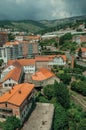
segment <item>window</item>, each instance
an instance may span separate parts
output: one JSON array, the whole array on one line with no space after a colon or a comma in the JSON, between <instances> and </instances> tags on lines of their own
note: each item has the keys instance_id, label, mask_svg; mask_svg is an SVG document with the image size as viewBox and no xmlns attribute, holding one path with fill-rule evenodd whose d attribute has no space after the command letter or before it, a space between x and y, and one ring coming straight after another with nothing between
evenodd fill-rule
<instances>
[{"instance_id":1,"label":"window","mask_svg":"<svg viewBox=\"0 0 86 130\"><path fill-rule=\"evenodd\" d=\"M9 85L5 84L3 85L6 87Z\"/></svg>"},{"instance_id":2,"label":"window","mask_svg":"<svg viewBox=\"0 0 86 130\"><path fill-rule=\"evenodd\" d=\"M9 85L10 86L12 86L11 82Z\"/></svg>"},{"instance_id":3,"label":"window","mask_svg":"<svg viewBox=\"0 0 86 130\"><path fill-rule=\"evenodd\" d=\"M6 108L7 107L7 103L5 103Z\"/></svg>"}]
</instances>

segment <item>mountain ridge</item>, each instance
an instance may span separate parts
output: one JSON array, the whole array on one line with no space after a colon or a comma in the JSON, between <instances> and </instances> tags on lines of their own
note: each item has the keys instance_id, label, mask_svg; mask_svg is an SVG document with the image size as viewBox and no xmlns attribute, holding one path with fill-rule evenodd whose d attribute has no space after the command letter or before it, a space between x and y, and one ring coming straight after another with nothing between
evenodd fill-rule
<instances>
[{"instance_id":1,"label":"mountain ridge","mask_svg":"<svg viewBox=\"0 0 86 130\"><path fill-rule=\"evenodd\" d=\"M35 33L40 31L45 30L49 28L53 28L62 24L62 25L65 24L75 22L78 20L84 21L85 20L86 22L86 15L82 15L84 16L78 16L66 18L60 19L48 20L44 19L46 20L36 20L38 21L34 20L16 20L18 21L14 20L16 21L10 20L0 20L0 27L8 28L12 28L14 30L25 31L29 32L27 31Z\"/></svg>"}]
</instances>

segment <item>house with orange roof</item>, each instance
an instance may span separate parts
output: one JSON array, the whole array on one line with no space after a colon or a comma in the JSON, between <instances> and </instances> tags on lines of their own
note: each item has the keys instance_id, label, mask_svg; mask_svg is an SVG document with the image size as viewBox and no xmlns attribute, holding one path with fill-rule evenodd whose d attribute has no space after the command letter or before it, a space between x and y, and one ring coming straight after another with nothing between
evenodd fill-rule
<instances>
[{"instance_id":1,"label":"house with orange roof","mask_svg":"<svg viewBox=\"0 0 86 130\"><path fill-rule=\"evenodd\" d=\"M67 61L66 56L67 55L47 55L43 56L45 55L42 56L40 55L35 57L36 63L37 70L38 69L43 67L46 68L53 68L51 67L55 65L60 66L65 66L66 64L66 59Z\"/></svg>"},{"instance_id":2,"label":"house with orange roof","mask_svg":"<svg viewBox=\"0 0 86 130\"><path fill-rule=\"evenodd\" d=\"M16 65L16 68L18 64L23 67L24 73L31 73L31 74L35 73L35 68L36 70L35 63L35 59L19 59L15 60L10 60L7 62L7 66Z\"/></svg>"},{"instance_id":3,"label":"house with orange roof","mask_svg":"<svg viewBox=\"0 0 86 130\"><path fill-rule=\"evenodd\" d=\"M38 71L34 74L32 76L32 81L35 85L36 87L40 86L44 86L49 84L53 84L56 79L59 83L59 79L55 76L55 74L48 69L44 68L40 68L42 69L38 69L40 70Z\"/></svg>"},{"instance_id":4,"label":"house with orange roof","mask_svg":"<svg viewBox=\"0 0 86 130\"><path fill-rule=\"evenodd\" d=\"M23 123L28 113L30 113L33 103L34 99L34 85L32 84L25 83L21 84L15 85L15 87L11 87L13 88L1 96L0 97L0 118L2 119L6 119L7 117L15 115L15 116L21 120L21 123Z\"/></svg>"},{"instance_id":5,"label":"house with orange roof","mask_svg":"<svg viewBox=\"0 0 86 130\"><path fill-rule=\"evenodd\" d=\"M9 65L6 65L4 69L1 74L1 78L4 78L6 75L8 73L13 69L17 67L23 67L20 65L21 64L16 61L18 60L11 60ZM12 62L11 63L11 61L12 61Z\"/></svg>"},{"instance_id":6,"label":"house with orange roof","mask_svg":"<svg viewBox=\"0 0 86 130\"><path fill-rule=\"evenodd\" d=\"M10 87L10 88L14 86L16 84L22 83L21 82L21 80L23 75L23 71L22 67L17 67L13 68L13 69L8 72L10 73L8 73L2 78L1 82L3 87L8 88L6 87Z\"/></svg>"}]
</instances>

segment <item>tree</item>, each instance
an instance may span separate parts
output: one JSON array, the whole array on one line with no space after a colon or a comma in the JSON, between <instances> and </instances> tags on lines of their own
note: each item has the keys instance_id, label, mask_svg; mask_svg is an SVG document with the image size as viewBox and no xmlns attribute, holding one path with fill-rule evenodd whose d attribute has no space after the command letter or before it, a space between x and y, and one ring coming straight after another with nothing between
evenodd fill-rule
<instances>
[{"instance_id":1,"label":"tree","mask_svg":"<svg viewBox=\"0 0 86 130\"><path fill-rule=\"evenodd\" d=\"M57 102L58 102L66 109L68 109L70 105L70 101L69 90L66 85L62 84L64 83L59 83L56 81L55 80L54 86L54 90L55 96L57 100Z\"/></svg>"},{"instance_id":2,"label":"tree","mask_svg":"<svg viewBox=\"0 0 86 130\"><path fill-rule=\"evenodd\" d=\"M15 38L13 34L9 33L11 34L8 34L8 40L11 41L15 39L13 38Z\"/></svg>"},{"instance_id":3,"label":"tree","mask_svg":"<svg viewBox=\"0 0 86 130\"><path fill-rule=\"evenodd\" d=\"M57 75L64 84L69 84L71 80L71 76L69 74L63 73L65 74L59 74Z\"/></svg>"},{"instance_id":4,"label":"tree","mask_svg":"<svg viewBox=\"0 0 86 130\"><path fill-rule=\"evenodd\" d=\"M55 112L54 121L54 125L53 123L54 130L67 130L68 128L68 118L67 114L65 110L61 105L57 104L55 107Z\"/></svg>"},{"instance_id":5,"label":"tree","mask_svg":"<svg viewBox=\"0 0 86 130\"><path fill-rule=\"evenodd\" d=\"M48 85L46 86L45 86L43 90L45 95L47 96L48 100L52 100L51 99L54 95L53 96L54 90L54 86L52 85Z\"/></svg>"},{"instance_id":6,"label":"tree","mask_svg":"<svg viewBox=\"0 0 86 130\"><path fill-rule=\"evenodd\" d=\"M6 121L4 125L4 130L16 130L14 129L19 128L20 124L20 120L17 118L15 117L17 116L13 116L11 117L7 117Z\"/></svg>"},{"instance_id":7,"label":"tree","mask_svg":"<svg viewBox=\"0 0 86 130\"><path fill-rule=\"evenodd\" d=\"M79 124L77 130L85 130L86 128L86 119L82 119Z\"/></svg>"},{"instance_id":8,"label":"tree","mask_svg":"<svg viewBox=\"0 0 86 130\"><path fill-rule=\"evenodd\" d=\"M77 92L78 92L83 95L86 96L86 81L81 81L77 82L75 81L71 83L71 89Z\"/></svg>"},{"instance_id":9,"label":"tree","mask_svg":"<svg viewBox=\"0 0 86 130\"><path fill-rule=\"evenodd\" d=\"M59 41L59 45L63 45L66 41L68 41L72 39L72 37L71 33L66 33L65 35L61 36Z\"/></svg>"}]
</instances>

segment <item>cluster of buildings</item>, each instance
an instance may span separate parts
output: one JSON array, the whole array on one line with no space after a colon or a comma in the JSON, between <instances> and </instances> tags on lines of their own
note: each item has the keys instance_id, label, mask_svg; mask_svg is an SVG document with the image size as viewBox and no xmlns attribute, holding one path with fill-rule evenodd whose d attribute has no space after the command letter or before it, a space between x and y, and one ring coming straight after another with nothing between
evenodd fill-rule
<instances>
[{"instance_id":1,"label":"cluster of buildings","mask_svg":"<svg viewBox=\"0 0 86 130\"><path fill-rule=\"evenodd\" d=\"M51 84L54 83L55 79L59 81L53 72L51 72L51 68L55 65L62 66L66 66L66 60L67 62L66 55L39 55L39 50L38 41L40 41L40 36L15 36L15 40L13 41L8 42L8 40L4 41L3 42L2 46L0 46L0 59L3 59L5 66L3 70L2 69L0 84L1 88L0 89L0 119L6 120L6 117L16 115L21 121L21 123L23 123L26 117L31 110L34 100L34 89L35 87L44 86L51 83ZM7 89L7 92L1 91L1 89Z\"/></svg>"},{"instance_id":2,"label":"cluster of buildings","mask_svg":"<svg viewBox=\"0 0 86 130\"><path fill-rule=\"evenodd\" d=\"M0 86L4 89L8 89L8 91L2 94L0 90L0 118L2 119L6 119L7 116L11 116L16 115L21 121L23 123L26 117L31 110L34 100L34 90L36 87L45 86L48 84L53 84L56 79L59 83L59 80L51 70L53 66L66 66L67 62L67 60L66 55L39 55L39 46L40 36L15 36L15 40L13 41L8 42L8 38L6 34L4 33L0 33L0 59L3 59L5 66L1 74ZM84 50L82 47L83 57L85 56L86 58L86 47ZM4 37L6 38L1 38Z\"/></svg>"}]
</instances>

